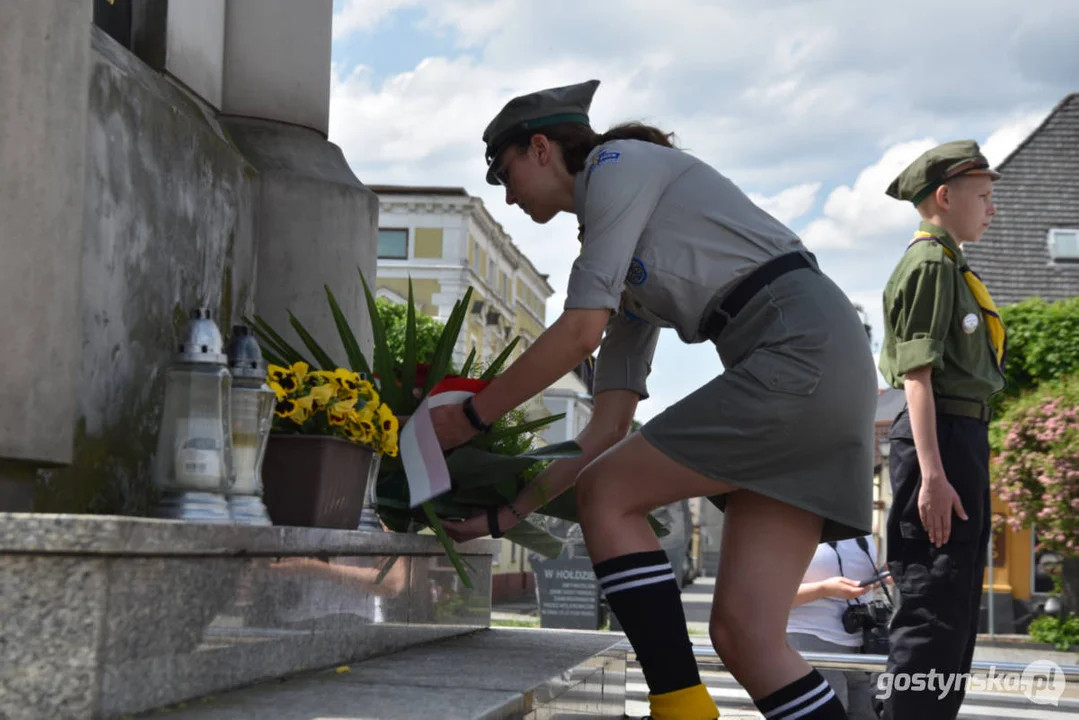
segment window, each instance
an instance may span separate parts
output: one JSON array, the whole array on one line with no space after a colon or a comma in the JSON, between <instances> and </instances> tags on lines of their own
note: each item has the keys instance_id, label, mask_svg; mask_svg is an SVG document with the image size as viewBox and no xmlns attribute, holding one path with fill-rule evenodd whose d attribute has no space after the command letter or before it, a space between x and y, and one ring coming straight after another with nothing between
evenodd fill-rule
<instances>
[{"instance_id":1,"label":"window","mask_svg":"<svg viewBox=\"0 0 1079 720\"><path fill-rule=\"evenodd\" d=\"M1051 259L1055 262L1066 262L1079 263L1079 229L1063 229L1055 228L1048 231L1048 247Z\"/></svg>"},{"instance_id":2,"label":"window","mask_svg":"<svg viewBox=\"0 0 1079 720\"><path fill-rule=\"evenodd\" d=\"M378 258L383 259L408 259L408 254L407 244L408 234L408 229L380 229L378 235Z\"/></svg>"}]
</instances>

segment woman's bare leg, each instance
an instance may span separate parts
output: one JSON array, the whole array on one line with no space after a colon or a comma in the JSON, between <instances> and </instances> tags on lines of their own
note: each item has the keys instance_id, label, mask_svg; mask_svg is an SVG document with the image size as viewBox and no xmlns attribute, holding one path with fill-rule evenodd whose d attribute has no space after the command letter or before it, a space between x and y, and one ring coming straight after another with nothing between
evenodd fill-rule
<instances>
[{"instance_id":1,"label":"woman's bare leg","mask_svg":"<svg viewBox=\"0 0 1079 720\"><path fill-rule=\"evenodd\" d=\"M634 433L598 457L580 475L576 484L579 515L589 555L594 563L630 553L660 550L660 544L646 518L652 510L684 499L723 494L738 490L735 486L706 477L679 464L652 446L638 433Z\"/></svg>"},{"instance_id":2,"label":"woman's bare leg","mask_svg":"<svg viewBox=\"0 0 1079 720\"><path fill-rule=\"evenodd\" d=\"M634 647L649 686L652 715L658 720L715 718L718 711L699 678L676 580L646 515L653 509L688 498L728 494L711 623L711 641L729 669L761 709L779 720L790 716L809 720L847 718L841 704L826 682L786 642L786 623L798 587L820 541L823 519L812 513L699 474L675 462L647 442L640 434L634 434L596 459L582 473L577 483L579 516L588 550L607 599Z\"/></svg>"},{"instance_id":3,"label":"woman's bare leg","mask_svg":"<svg viewBox=\"0 0 1079 720\"><path fill-rule=\"evenodd\" d=\"M739 492L730 496L726 507L710 624L710 634L715 648L729 670L755 701L809 673L812 667L788 644L786 637L787 620L798 588L820 540L823 521L819 516L755 493Z\"/></svg>"},{"instance_id":4,"label":"woman's bare leg","mask_svg":"<svg viewBox=\"0 0 1079 720\"><path fill-rule=\"evenodd\" d=\"M605 596L635 650L649 688L651 715L657 720L713 720L719 713L706 687L701 683L680 597L680 588L669 561L646 517L651 510L683 499L727 491L731 487L697 474L675 463L649 444L636 433L593 461L577 480L579 515L588 551Z\"/></svg>"}]
</instances>

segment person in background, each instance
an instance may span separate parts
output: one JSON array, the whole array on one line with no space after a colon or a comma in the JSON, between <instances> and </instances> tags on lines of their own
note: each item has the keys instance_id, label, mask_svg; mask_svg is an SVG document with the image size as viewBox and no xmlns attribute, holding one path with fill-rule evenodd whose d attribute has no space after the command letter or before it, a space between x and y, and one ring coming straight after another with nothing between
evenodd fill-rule
<instances>
[{"instance_id":1,"label":"person in background","mask_svg":"<svg viewBox=\"0 0 1079 720\"><path fill-rule=\"evenodd\" d=\"M847 633L843 623L843 615L853 604L868 601L879 582L862 588L860 582L877 577L877 552L871 536L819 544L800 585L787 623L787 639L792 648L800 651L842 653L863 653L863 637L861 629L854 633ZM847 712L850 720L876 720L877 716L872 706L872 690L869 672L819 669L821 674L833 688Z\"/></svg>"}]
</instances>

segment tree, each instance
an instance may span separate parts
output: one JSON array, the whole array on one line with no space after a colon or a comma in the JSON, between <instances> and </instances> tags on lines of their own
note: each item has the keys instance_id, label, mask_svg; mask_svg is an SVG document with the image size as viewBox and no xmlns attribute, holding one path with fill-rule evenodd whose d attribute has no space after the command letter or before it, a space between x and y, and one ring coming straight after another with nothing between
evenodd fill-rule
<instances>
[{"instance_id":1,"label":"tree","mask_svg":"<svg viewBox=\"0 0 1079 720\"><path fill-rule=\"evenodd\" d=\"M397 365L404 363L405 334L406 326L407 305L393 302L385 298L377 298L376 305L380 317L385 327L387 344ZM432 362L434 351L445 324L435 318L418 312L416 316L417 346L417 355L416 362L427 364Z\"/></svg>"}]
</instances>

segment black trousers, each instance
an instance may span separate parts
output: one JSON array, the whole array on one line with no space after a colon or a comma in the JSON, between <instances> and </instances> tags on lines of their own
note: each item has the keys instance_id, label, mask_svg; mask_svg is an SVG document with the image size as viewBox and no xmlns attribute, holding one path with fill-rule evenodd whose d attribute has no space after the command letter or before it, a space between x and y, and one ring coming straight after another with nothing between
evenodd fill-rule
<instances>
[{"instance_id":1,"label":"black trousers","mask_svg":"<svg viewBox=\"0 0 1079 720\"><path fill-rule=\"evenodd\" d=\"M937 437L945 475L959 496L969 520L963 521L953 510L950 539L939 548L931 544L917 509L922 477L906 409L896 419L890 431L890 476L893 498L887 526L887 561L900 595L891 626L887 670L890 675L890 695L884 702L884 720L955 720L965 694L966 680L957 680L960 674L969 673L980 619L980 606L991 524L988 425L976 419L945 415L937 415Z\"/></svg>"}]
</instances>

